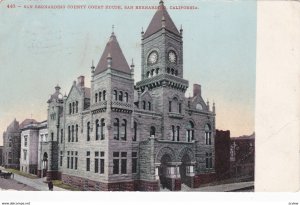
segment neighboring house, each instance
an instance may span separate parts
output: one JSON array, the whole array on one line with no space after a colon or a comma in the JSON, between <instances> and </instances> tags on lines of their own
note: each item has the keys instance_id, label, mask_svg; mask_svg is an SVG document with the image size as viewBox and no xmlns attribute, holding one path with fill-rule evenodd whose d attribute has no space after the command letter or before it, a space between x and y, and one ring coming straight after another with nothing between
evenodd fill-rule
<instances>
[{"instance_id":1,"label":"neighboring house","mask_svg":"<svg viewBox=\"0 0 300 205\"><path fill-rule=\"evenodd\" d=\"M61 178L64 183L86 190L131 191L135 190L148 191L157 191L162 187L166 187L171 190L180 190L182 183L195 188L216 178L215 169L215 103L211 106L202 99L201 85L193 85L193 96L186 99L185 94L190 82L183 78L183 35L182 28L178 31L161 0L159 7L145 32L142 32L142 56L141 81L134 83L134 67L133 63L129 66L118 43L116 35L112 33L100 59L96 67L92 66L91 71L91 88L85 87L84 77L80 76L73 84L67 96L62 96L59 85L55 87L55 92L48 101L48 140L41 143L41 158L46 169L48 179Z\"/></svg>"},{"instance_id":2,"label":"neighboring house","mask_svg":"<svg viewBox=\"0 0 300 205\"><path fill-rule=\"evenodd\" d=\"M29 123L29 121L26 126L24 126L21 130L21 152L20 165L20 169L21 171L33 174L38 174L38 157L39 139L41 130L47 128L44 126L45 122L39 123L37 121L33 120Z\"/></svg>"},{"instance_id":3,"label":"neighboring house","mask_svg":"<svg viewBox=\"0 0 300 205\"><path fill-rule=\"evenodd\" d=\"M231 143L230 138L230 132L229 130L225 131L221 130L216 130L215 145L215 170L217 175L217 179L220 180L230 178L230 147Z\"/></svg>"},{"instance_id":4,"label":"neighboring house","mask_svg":"<svg viewBox=\"0 0 300 205\"><path fill-rule=\"evenodd\" d=\"M253 133L252 135L248 136L243 136L231 138L230 157L230 165L231 177L239 178L243 178L247 179L254 180L255 157L255 134Z\"/></svg>"},{"instance_id":5,"label":"neighboring house","mask_svg":"<svg viewBox=\"0 0 300 205\"><path fill-rule=\"evenodd\" d=\"M20 145L21 141L20 134L21 134L20 129L19 122L15 119L7 128L5 132L3 134L3 147L4 147L3 151L4 159L3 164L5 168L12 168L19 169L20 161L19 162L20 154Z\"/></svg>"}]
</instances>

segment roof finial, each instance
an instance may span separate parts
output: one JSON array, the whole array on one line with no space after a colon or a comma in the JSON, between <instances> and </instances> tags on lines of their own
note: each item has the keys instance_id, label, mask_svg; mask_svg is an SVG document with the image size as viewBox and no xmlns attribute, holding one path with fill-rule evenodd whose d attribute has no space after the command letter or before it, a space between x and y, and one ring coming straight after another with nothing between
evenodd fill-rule
<instances>
[{"instance_id":1,"label":"roof finial","mask_svg":"<svg viewBox=\"0 0 300 205\"><path fill-rule=\"evenodd\" d=\"M164 4L163 0L162 0L159 2L160 6L164 6Z\"/></svg>"},{"instance_id":2,"label":"roof finial","mask_svg":"<svg viewBox=\"0 0 300 205\"><path fill-rule=\"evenodd\" d=\"M183 33L182 24L180 26L180 35L182 36Z\"/></svg>"},{"instance_id":3,"label":"roof finial","mask_svg":"<svg viewBox=\"0 0 300 205\"><path fill-rule=\"evenodd\" d=\"M94 73L95 69L94 62L94 60L92 60L91 72Z\"/></svg>"},{"instance_id":4,"label":"roof finial","mask_svg":"<svg viewBox=\"0 0 300 205\"><path fill-rule=\"evenodd\" d=\"M114 25L112 25L112 34L114 34Z\"/></svg>"}]
</instances>

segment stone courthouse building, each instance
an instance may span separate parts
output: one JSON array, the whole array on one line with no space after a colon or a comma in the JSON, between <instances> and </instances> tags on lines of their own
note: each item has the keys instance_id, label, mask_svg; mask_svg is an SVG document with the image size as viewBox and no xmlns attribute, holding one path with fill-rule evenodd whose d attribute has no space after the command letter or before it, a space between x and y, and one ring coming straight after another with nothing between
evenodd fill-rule
<instances>
[{"instance_id":1,"label":"stone courthouse building","mask_svg":"<svg viewBox=\"0 0 300 205\"><path fill-rule=\"evenodd\" d=\"M184 97L190 82L183 78L183 29L178 30L169 15L162 1L154 15L146 31L142 32L141 47L141 81L134 83L134 63L129 66L118 43L116 35L112 33L97 65L91 67L91 88L85 87L84 77L80 76L73 84L67 96L61 95L59 86L55 87L55 92L48 101L48 127L49 141L43 145L41 154L43 163L47 163L47 179L61 178L64 183L86 190L131 191L135 190L146 191L156 191L163 187L173 190L180 190L183 183L191 187L196 187L215 178L214 164L215 104L210 108L209 103L204 101L201 92L201 85L193 84L193 97Z\"/></svg>"}]
</instances>

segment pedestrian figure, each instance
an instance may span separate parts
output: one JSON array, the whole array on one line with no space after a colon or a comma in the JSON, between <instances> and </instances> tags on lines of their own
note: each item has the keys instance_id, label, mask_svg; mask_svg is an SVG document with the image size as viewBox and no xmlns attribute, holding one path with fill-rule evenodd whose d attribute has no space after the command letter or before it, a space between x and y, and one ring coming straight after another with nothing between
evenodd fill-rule
<instances>
[{"instance_id":1,"label":"pedestrian figure","mask_svg":"<svg viewBox=\"0 0 300 205\"><path fill-rule=\"evenodd\" d=\"M53 191L53 185L52 181L49 181L48 184L49 191Z\"/></svg>"}]
</instances>

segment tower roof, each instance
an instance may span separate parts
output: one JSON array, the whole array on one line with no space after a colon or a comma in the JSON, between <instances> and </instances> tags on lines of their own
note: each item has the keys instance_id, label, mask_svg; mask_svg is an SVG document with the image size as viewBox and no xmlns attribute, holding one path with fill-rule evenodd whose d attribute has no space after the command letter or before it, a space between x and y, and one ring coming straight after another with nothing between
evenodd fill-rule
<instances>
[{"instance_id":1,"label":"tower roof","mask_svg":"<svg viewBox=\"0 0 300 205\"><path fill-rule=\"evenodd\" d=\"M155 33L163 28L163 27L162 21L166 21L164 23L164 28L169 31L177 35L181 35L180 34L174 23L168 13L166 8L163 3L163 1L160 1L160 4L147 29L143 36L143 38L146 38Z\"/></svg>"},{"instance_id":2,"label":"tower roof","mask_svg":"<svg viewBox=\"0 0 300 205\"><path fill-rule=\"evenodd\" d=\"M115 35L113 31L108 42L107 43L103 53L96 67L95 71L95 75L100 73L108 69L108 58L112 59L111 60L111 69L112 69L126 73L130 74L130 69L128 64L119 45L119 44Z\"/></svg>"}]
</instances>

